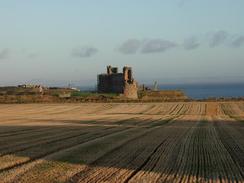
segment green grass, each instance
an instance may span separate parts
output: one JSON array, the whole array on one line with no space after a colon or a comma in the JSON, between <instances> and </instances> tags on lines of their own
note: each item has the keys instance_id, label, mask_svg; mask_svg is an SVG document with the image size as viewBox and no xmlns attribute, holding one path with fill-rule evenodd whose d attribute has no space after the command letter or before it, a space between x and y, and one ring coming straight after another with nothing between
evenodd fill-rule
<instances>
[{"instance_id":1,"label":"green grass","mask_svg":"<svg viewBox=\"0 0 244 183\"><path fill-rule=\"evenodd\" d=\"M115 93L104 93L106 94L102 93L97 93L89 92L79 91L75 91L73 92L72 92L71 96L74 97L87 97L94 96L92 97L102 96L100 95L107 97L114 97L119 95Z\"/></svg>"}]
</instances>

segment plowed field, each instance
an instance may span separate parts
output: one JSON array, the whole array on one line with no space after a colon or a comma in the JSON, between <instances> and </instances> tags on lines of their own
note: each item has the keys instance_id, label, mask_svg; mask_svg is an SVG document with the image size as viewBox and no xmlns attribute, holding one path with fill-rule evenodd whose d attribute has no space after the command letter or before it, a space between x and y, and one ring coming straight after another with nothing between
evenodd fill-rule
<instances>
[{"instance_id":1,"label":"plowed field","mask_svg":"<svg viewBox=\"0 0 244 183\"><path fill-rule=\"evenodd\" d=\"M179 182L218 182L222 183L229 182L244 182L244 102L228 102L224 103L210 102L192 102L190 103L173 103L113 104L106 103L102 104L38 104L0 105L0 183L39 183L67 182L71 183L80 182L85 183L92 182L112 182L116 183L123 182Z\"/></svg>"}]
</instances>

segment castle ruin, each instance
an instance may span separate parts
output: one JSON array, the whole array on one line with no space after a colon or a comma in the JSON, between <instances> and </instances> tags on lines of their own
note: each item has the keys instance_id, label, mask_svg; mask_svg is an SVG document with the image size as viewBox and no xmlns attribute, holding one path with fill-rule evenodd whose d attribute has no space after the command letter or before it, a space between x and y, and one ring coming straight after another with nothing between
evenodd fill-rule
<instances>
[{"instance_id":1,"label":"castle ruin","mask_svg":"<svg viewBox=\"0 0 244 183\"><path fill-rule=\"evenodd\" d=\"M124 94L125 97L133 99L137 99L138 97L137 93L138 91L137 82L133 79L132 72L132 68L130 67L125 66L123 69L123 73L119 73L117 67L107 66L107 73L103 74L99 74L98 77L97 89L99 93L113 93Z\"/></svg>"}]
</instances>

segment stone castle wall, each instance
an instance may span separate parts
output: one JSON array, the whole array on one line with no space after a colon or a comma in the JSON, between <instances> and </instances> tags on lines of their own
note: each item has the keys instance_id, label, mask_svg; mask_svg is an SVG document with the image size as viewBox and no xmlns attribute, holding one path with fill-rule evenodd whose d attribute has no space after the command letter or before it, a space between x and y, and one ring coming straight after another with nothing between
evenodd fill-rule
<instances>
[{"instance_id":1,"label":"stone castle wall","mask_svg":"<svg viewBox=\"0 0 244 183\"><path fill-rule=\"evenodd\" d=\"M97 88L99 93L123 93L123 83L124 83L123 79L123 75L118 73L119 74L114 74L108 75L102 74L98 76L98 84Z\"/></svg>"},{"instance_id":2,"label":"stone castle wall","mask_svg":"<svg viewBox=\"0 0 244 183\"><path fill-rule=\"evenodd\" d=\"M133 98L133 99L137 98L137 93L138 89L136 81L133 78L132 73L132 69L129 67L124 67L123 69L123 73L118 73L118 68L109 66L107 68L107 73L98 75L98 83L97 88L99 93L115 93L124 94L125 97L129 98Z\"/></svg>"},{"instance_id":3,"label":"stone castle wall","mask_svg":"<svg viewBox=\"0 0 244 183\"><path fill-rule=\"evenodd\" d=\"M138 90L137 83L135 82L131 83L125 83L124 94L125 97L128 98L133 99L137 99L138 97Z\"/></svg>"}]
</instances>

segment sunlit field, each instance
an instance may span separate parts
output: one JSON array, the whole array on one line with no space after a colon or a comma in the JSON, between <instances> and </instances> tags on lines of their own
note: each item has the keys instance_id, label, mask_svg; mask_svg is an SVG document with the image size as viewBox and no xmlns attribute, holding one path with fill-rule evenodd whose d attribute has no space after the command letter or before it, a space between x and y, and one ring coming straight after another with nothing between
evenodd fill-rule
<instances>
[{"instance_id":1,"label":"sunlit field","mask_svg":"<svg viewBox=\"0 0 244 183\"><path fill-rule=\"evenodd\" d=\"M113 104L106 103L102 104L40 104L0 105L0 183L12 182L25 183L72 182L150 182L244 182L244 102L228 102L224 103L210 102L193 102L191 103L175 103Z\"/></svg>"}]
</instances>

